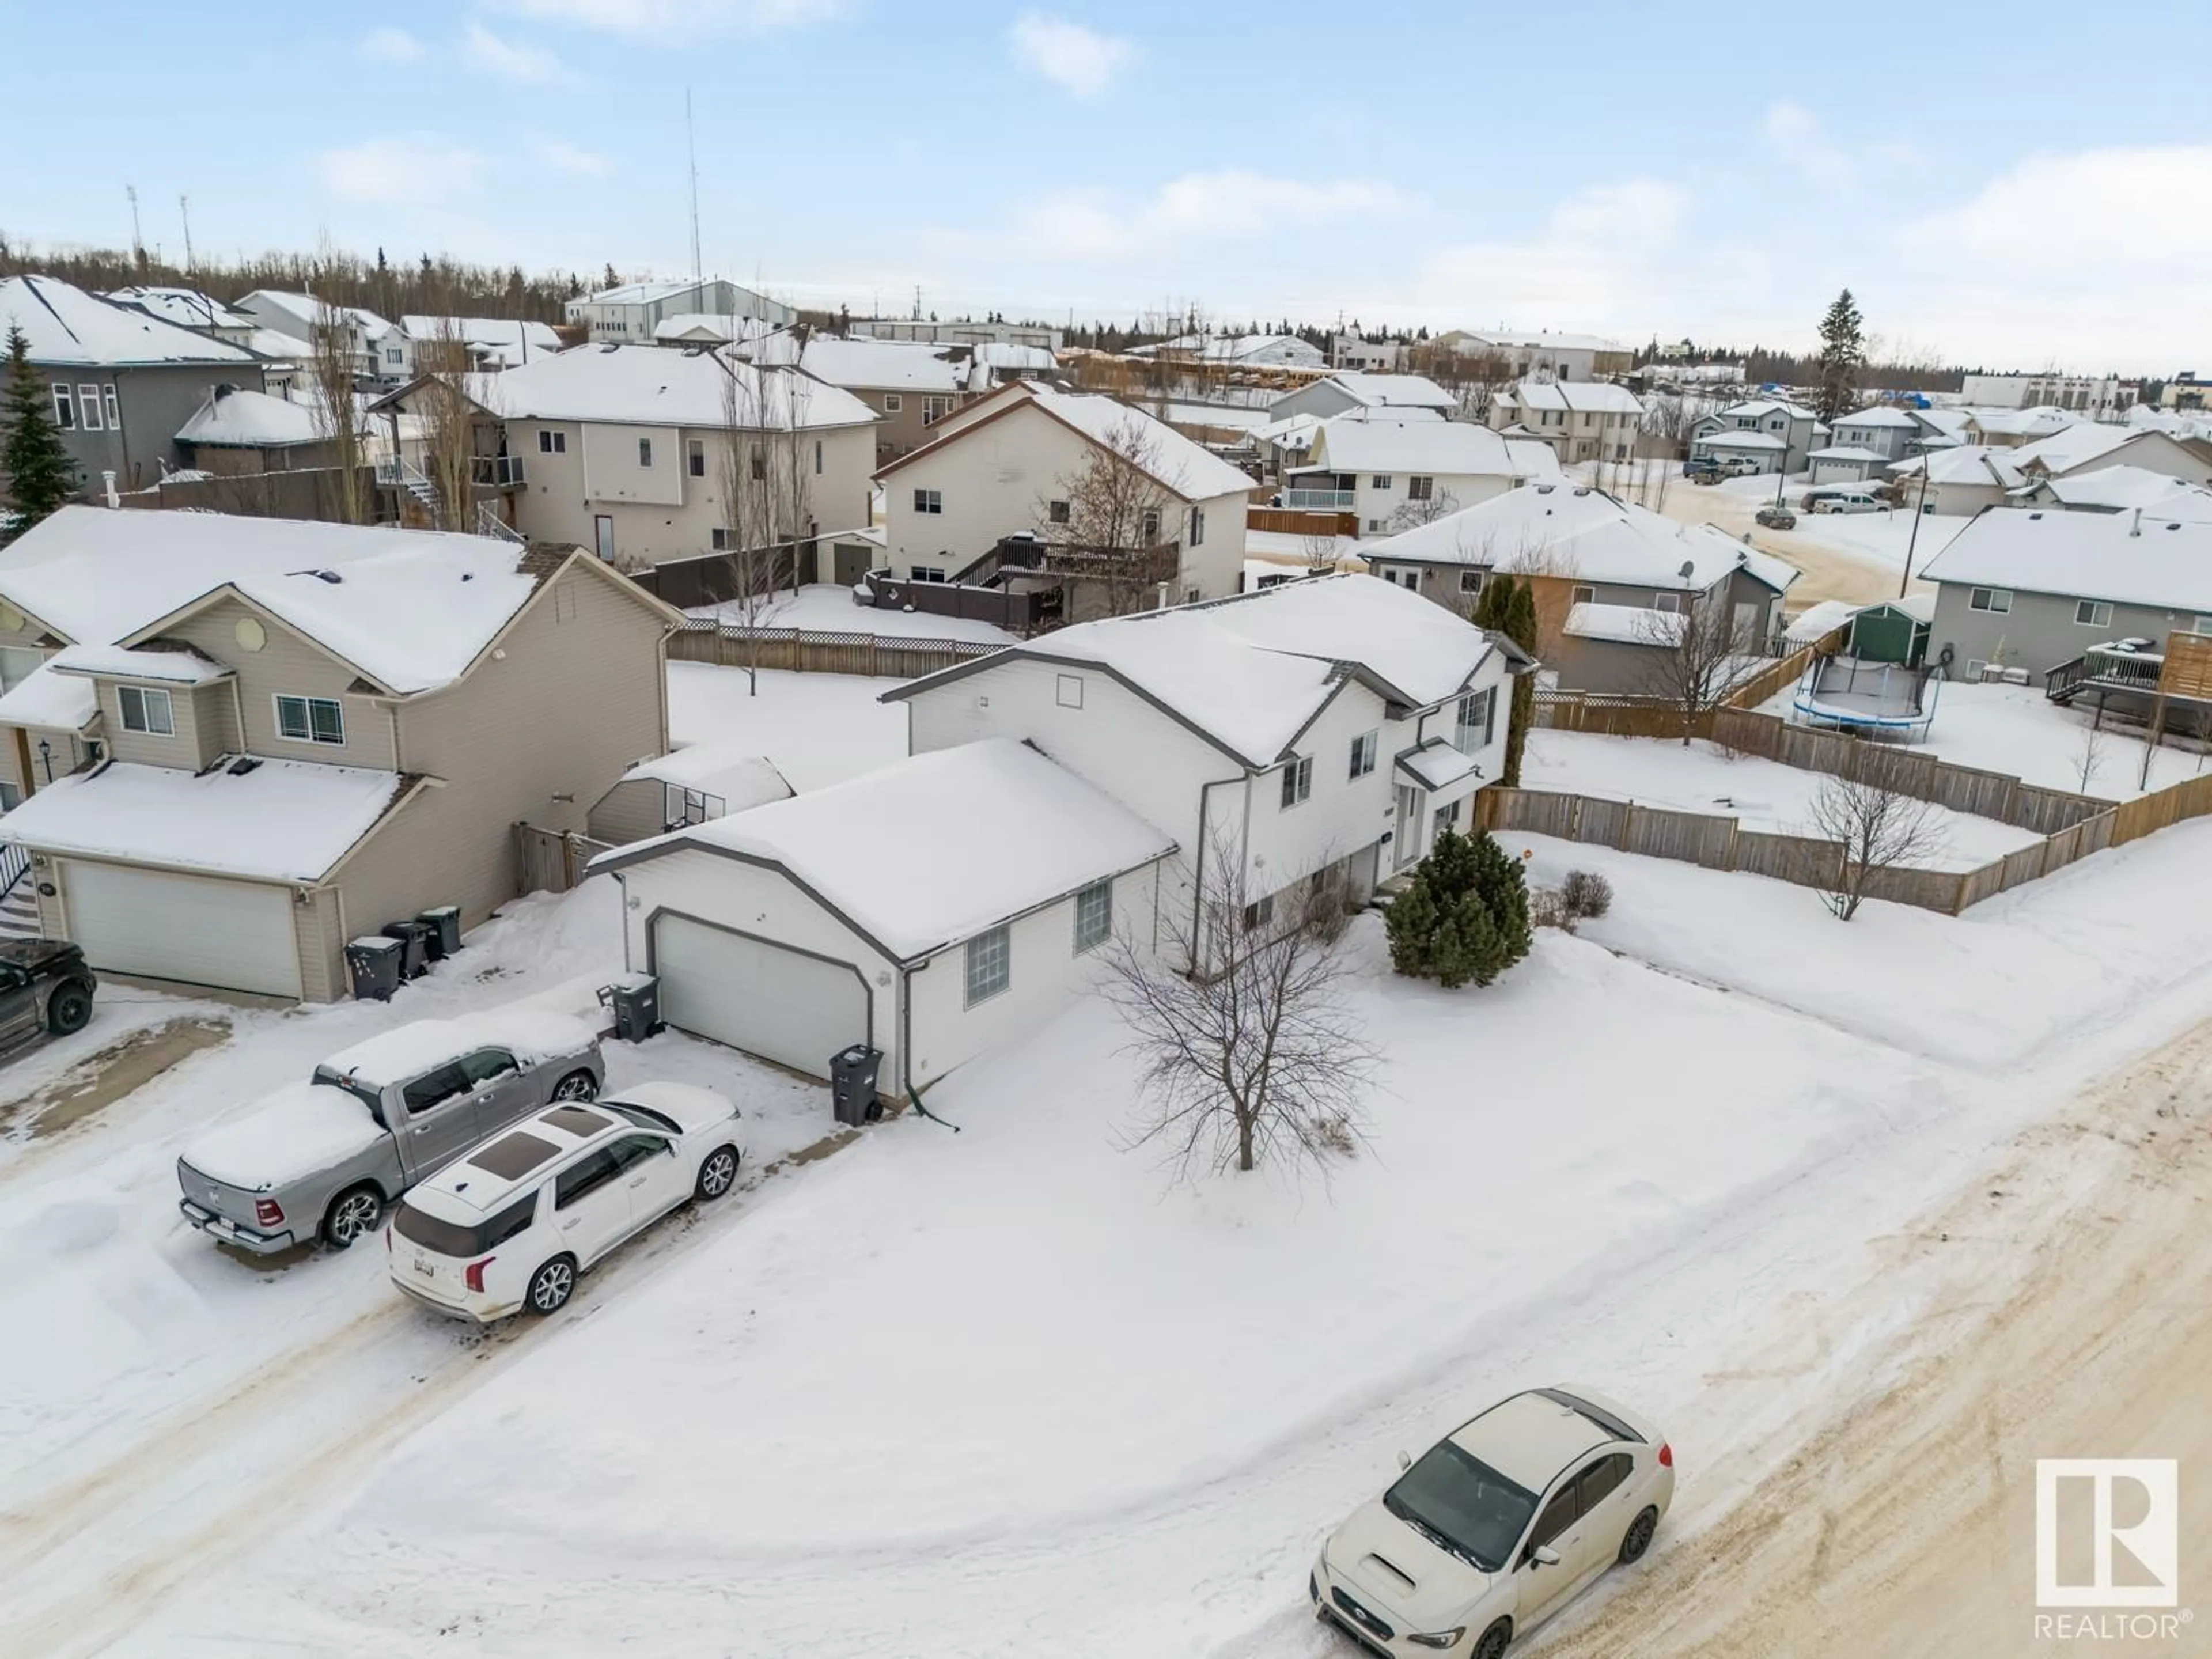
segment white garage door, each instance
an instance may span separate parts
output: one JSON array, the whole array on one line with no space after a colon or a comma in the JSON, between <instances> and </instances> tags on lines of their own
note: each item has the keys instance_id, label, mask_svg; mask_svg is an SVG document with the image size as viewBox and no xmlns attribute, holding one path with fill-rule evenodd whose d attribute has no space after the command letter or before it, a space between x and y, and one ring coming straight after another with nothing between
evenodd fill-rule
<instances>
[{"instance_id":1,"label":"white garage door","mask_svg":"<svg viewBox=\"0 0 2212 1659\"><path fill-rule=\"evenodd\" d=\"M62 865L62 890L69 932L95 969L297 998L301 992L291 896L286 889L149 872L109 865L69 862Z\"/></svg>"},{"instance_id":2,"label":"white garage door","mask_svg":"<svg viewBox=\"0 0 2212 1659\"><path fill-rule=\"evenodd\" d=\"M654 967L661 980L661 1013L670 1024L818 1077L826 1077L831 1055L849 1045L869 1041L866 989L854 968L723 931L681 915L663 915L654 923Z\"/></svg>"}]
</instances>

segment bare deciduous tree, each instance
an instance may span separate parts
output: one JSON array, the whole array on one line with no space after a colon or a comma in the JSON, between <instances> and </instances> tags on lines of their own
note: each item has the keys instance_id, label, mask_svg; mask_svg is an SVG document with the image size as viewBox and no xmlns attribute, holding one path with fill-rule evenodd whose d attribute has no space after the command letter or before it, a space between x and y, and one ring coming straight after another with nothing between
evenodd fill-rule
<instances>
[{"instance_id":1,"label":"bare deciduous tree","mask_svg":"<svg viewBox=\"0 0 2212 1659\"><path fill-rule=\"evenodd\" d=\"M1131 1030L1143 1111L1132 1145L1158 1144L1178 1176L1229 1169L1248 1171L1268 1164L1321 1166L1363 1138L1364 1097L1378 1058L1343 994L1346 968L1340 948L1346 915L1340 885L1326 878L1301 880L1291 890L1265 896L1252 892L1233 844L1210 847L1193 937L1185 925L1172 927L1171 951L1158 955L1121 935L1107 948L1105 992Z\"/></svg>"},{"instance_id":2,"label":"bare deciduous tree","mask_svg":"<svg viewBox=\"0 0 2212 1659\"><path fill-rule=\"evenodd\" d=\"M1386 522L1386 532L1394 533L1430 524L1458 511L1460 505L1455 495L1447 490L1435 493L1426 499L1405 501L1395 509Z\"/></svg>"},{"instance_id":3,"label":"bare deciduous tree","mask_svg":"<svg viewBox=\"0 0 2212 1659\"><path fill-rule=\"evenodd\" d=\"M1701 720L1765 668L1763 637L1755 616L1739 615L1729 604L1724 589L1680 596L1680 610L1639 612L1633 623L1643 660L1638 684L1644 694L1674 706L1681 717L1681 741L1686 747Z\"/></svg>"},{"instance_id":4,"label":"bare deciduous tree","mask_svg":"<svg viewBox=\"0 0 2212 1659\"><path fill-rule=\"evenodd\" d=\"M455 318L444 316L437 318L432 337L415 343L416 373L432 377L415 396L420 416L426 472L436 494L438 527L451 531L472 530L475 409L467 393L468 349Z\"/></svg>"},{"instance_id":5,"label":"bare deciduous tree","mask_svg":"<svg viewBox=\"0 0 2212 1659\"><path fill-rule=\"evenodd\" d=\"M2092 783L2102 769L2105 757L2106 738L2099 723L2094 722L2081 729L2072 758L2078 779L2078 793L2087 794Z\"/></svg>"},{"instance_id":6,"label":"bare deciduous tree","mask_svg":"<svg viewBox=\"0 0 2212 1659\"><path fill-rule=\"evenodd\" d=\"M1173 579L1179 567L1159 550L1177 538L1182 500L1164 478L1160 431L1130 414L1119 421L1085 450L1084 459L1073 471L1060 476L1036 508L1042 532L1048 541L1079 557L1063 556L1063 568L1099 576L1106 614L1117 615L1147 608L1156 583Z\"/></svg>"},{"instance_id":7,"label":"bare deciduous tree","mask_svg":"<svg viewBox=\"0 0 2212 1659\"><path fill-rule=\"evenodd\" d=\"M354 397L356 370L355 328L349 313L325 302L310 330L312 355L307 368L319 399L314 413L316 432L328 445L337 474L337 505L341 522L360 524L368 521L368 495L361 477L363 457L361 419Z\"/></svg>"},{"instance_id":8,"label":"bare deciduous tree","mask_svg":"<svg viewBox=\"0 0 2212 1659\"><path fill-rule=\"evenodd\" d=\"M758 634L781 608L784 581L794 579L798 544L812 532L811 482L815 448L806 436L807 378L793 369L747 364L729 352L716 354L724 371L720 467L722 539L731 558L732 597L723 606L740 631L749 695L757 695ZM689 454L676 459L688 468Z\"/></svg>"},{"instance_id":9,"label":"bare deciduous tree","mask_svg":"<svg viewBox=\"0 0 2212 1659\"><path fill-rule=\"evenodd\" d=\"M1905 793L1900 787L1902 759L1884 750L1870 749L1863 752L1856 777L1826 776L1814 793L1808 811L1816 834L1840 844L1843 850L1835 883L1822 892L1823 901L1837 918L1848 921L1856 915L1875 872L1884 869L1922 864L1942 848L1946 837L1929 803Z\"/></svg>"}]
</instances>

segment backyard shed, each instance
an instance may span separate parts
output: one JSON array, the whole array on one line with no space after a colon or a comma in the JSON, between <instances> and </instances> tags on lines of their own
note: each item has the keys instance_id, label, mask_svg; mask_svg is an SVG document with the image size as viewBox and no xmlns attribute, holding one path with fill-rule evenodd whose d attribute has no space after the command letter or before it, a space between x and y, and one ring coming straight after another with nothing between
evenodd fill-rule
<instances>
[{"instance_id":1,"label":"backyard shed","mask_svg":"<svg viewBox=\"0 0 2212 1659\"><path fill-rule=\"evenodd\" d=\"M1846 653L1862 661L1892 663L1919 667L1926 656L1936 602L1931 593L1910 596L1861 609L1853 615Z\"/></svg>"}]
</instances>

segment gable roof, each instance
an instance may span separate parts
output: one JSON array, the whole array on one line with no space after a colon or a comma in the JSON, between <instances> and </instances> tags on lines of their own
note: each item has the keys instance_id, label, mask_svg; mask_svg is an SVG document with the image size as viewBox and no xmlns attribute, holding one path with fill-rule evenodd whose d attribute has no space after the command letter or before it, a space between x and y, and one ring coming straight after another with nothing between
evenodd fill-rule
<instances>
[{"instance_id":1,"label":"gable roof","mask_svg":"<svg viewBox=\"0 0 2212 1659\"><path fill-rule=\"evenodd\" d=\"M225 390L215 389L174 435L180 443L220 447L288 447L320 442L331 434L321 429L316 408L252 389Z\"/></svg>"},{"instance_id":2,"label":"gable roof","mask_svg":"<svg viewBox=\"0 0 2212 1659\"><path fill-rule=\"evenodd\" d=\"M1974 444L1931 449L1925 454L1890 464L1887 470L1895 480L1917 479L1924 469L1931 484L1990 484L2009 489L2018 487L2024 480L2019 468L2010 458L2016 453Z\"/></svg>"},{"instance_id":3,"label":"gable roof","mask_svg":"<svg viewBox=\"0 0 2212 1659\"><path fill-rule=\"evenodd\" d=\"M1512 477L1517 469L1504 439L1492 429L1471 423L1432 419L1402 421L1334 417L1322 420L1307 463L1300 470L1319 468L1362 473L1404 473Z\"/></svg>"},{"instance_id":4,"label":"gable roof","mask_svg":"<svg viewBox=\"0 0 2212 1659\"><path fill-rule=\"evenodd\" d=\"M2082 418L2071 412L2051 405L2038 405L2019 410L1972 410L1972 425L1988 434L2046 436L2081 422Z\"/></svg>"},{"instance_id":5,"label":"gable roof","mask_svg":"<svg viewBox=\"0 0 2212 1659\"><path fill-rule=\"evenodd\" d=\"M27 339L29 360L39 364L104 367L199 363L252 365L258 361L247 351L166 322L141 310L117 304L52 277L33 275L0 279L0 338L10 326L21 329Z\"/></svg>"},{"instance_id":6,"label":"gable roof","mask_svg":"<svg viewBox=\"0 0 2212 1659\"><path fill-rule=\"evenodd\" d=\"M2165 434L2139 432L2123 426L2081 422L2014 449L2011 458L2014 465L2026 471L2036 464L2049 473L2063 473L2139 440L2158 443Z\"/></svg>"},{"instance_id":7,"label":"gable roof","mask_svg":"<svg viewBox=\"0 0 2212 1659\"><path fill-rule=\"evenodd\" d=\"M990 422L1003 418L1024 407L1032 407L1102 448L1112 449L1123 434L1133 434L1145 455L1145 471L1185 501L1200 501L1224 495L1248 493L1256 488L1250 477L1164 422L1106 395L1068 392L1033 381L1012 381L957 412L948 431L879 468L874 476L879 479L926 456L933 456Z\"/></svg>"},{"instance_id":8,"label":"gable roof","mask_svg":"<svg viewBox=\"0 0 2212 1659\"><path fill-rule=\"evenodd\" d=\"M1700 418L1705 420L1733 419L1747 416L1763 417L1769 414L1780 413L1793 420L1814 418L1814 411L1784 400L1774 399L1749 399L1729 405Z\"/></svg>"},{"instance_id":9,"label":"gable roof","mask_svg":"<svg viewBox=\"0 0 2212 1659\"><path fill-rule=\"evenodd\" d=\"M966 386L971 362L967 348L924 343L816 337L806 341L798 361L803 370L835 386L951 394Z\"/></svg>"},{"instance_id":10,"label":"gable roof","mask_svg":"<svg viewBox=\"0 0 2212 1659\"><path fill-rule=\"evenodd\" d=\"M1626 388L1607 382L1565 382L1522 380L1502 395L1502 400L1513 408L1579 412L1642 414L1642 401Z\"/></svg>"},{"instance_id":11,"label":"gable roof","mask_svg":"<svg viewBox=\"0 0 2212 1659\"><path fill-rule=\"evenodd\" d=\"M282 290L254 290L235 303L239 310L257 313L263 308L272 311L300 325L301 331L312 339L312 330L325 318L333 313L372 337L389 332L392 325L377 313L364 307L331 304L308 294Z\"/></svg>"},{"instance_id":12,"label":"gable roof","mask_svg":"<svg viewBox=\"0 0 2212 1659\"><path fill-rule=\"evenodd\" d=\"M255 326L254 319L198 291L183 287L135 285L109 291L102 296L112 303L138 309L163 321L190 330L220 328L246 330Z\"/></svg>"},{"instance_id":13,"label":"gable roof","mask_svg":"<svg viewBox=\"0 0 2212 1659\"><path fill-rule=\"evenodd\" d=\"M1028 746L1006 738L990 738L917 755L828 787L778 800L600 855L591 868L605 872L686 849L717 853L778 868L895 961L912 962L1103 880L1154 862L1176 850L1172 839L1086 782ZM911 866L882 855L881 828L894 823L929 847L989 847L990 856L917 880Z\"/></svg>"},{"instance_id":14,"label":"gable roof","mask_svg":"<svg viewBox=\"0 0 2212 1659\"><path fill-rule=\"evenodd\" d=\"M691 350L643 344L584 344L508 368L499 376L497 396L500 410L510 417L669 427L720 428L728 417L727 387L736 380L741 419L749 429L820 429L873 423L876 415L848 392L788 367L757 367L722 350Z\"/></svg>"},{"instance_id":15,"label":"gable roof","mask_svg":"<svg viewBox=\"0 0 2212 1659\"><path fill-rule=\"evenodd\" d=\"M562 349L560 336L549 324L528 319L476 317L444 317L424 314L404 314L400 319L400 327L410 340L419 343L435 342L449 325L458 338L467 346L503 362L518 364L542 355L550 356Z\"/></svg>"},{"instance_id":16,"label":"gable roof","mask_svg":"<svg viewBox=\"0 0 2212 1659\"><path fill-rule=\"evenodd\" d=\"M1969 522L1923 569L1924 579L1940 583L1980 585L2212 614L2212 523L2165 520L2128 514L2001 509L1983 513Z\"/></svg>"},{"instance_id":17,"label":"gable roof","mask_svg":"<svg viewBox=\"0 0 2212 1659\"><path fill-rule=\"evenodd\" d=\"M2118 512L2138 508L2152 518L2203 520L2212 515L2212 489L2179 481L2167 474L2123 463L2073 475L2043 478L2028 486L2026 492L2036 499L2054 501L2073 510Z\"/></svg>"},{"instance_id":18,"label":"gable roof","mask_svg":"<svg viewBox=\"0 0 2212 1659\"><path fill-rule=\"evenodd\" d=\"M1834 428L1856 427L1864 428L1881 427L1917 428L1921 423L1909 412L1893 405L1874 405L1838 417L1833 423Z\"/></svg>"},{"instance_id":19,"label":"gable roof","mask_svg":"<svg viewBox=\"0 0 2212 1659\"><path fill-rule=\"evenodd\" d=\"M1754 429L1725 428L1699 434L1692 441L1696 444L1713 447L1749 449L1780 450L1788 447L1786 440L1776 434Z\"/></svg>"},{"instance_id":20,"label":"gable roof","mask_svg":"<svg viewBox=\"0 0 2212 1659\"><path fill-rule=\"evenodd\" d=\"M1457 407L1457 398L1429 378L1417 374L1388 374L1345 370L1330 374L1328 380L1336 385L1359 404L1370 409L1415 408L1449 410Z\"/></svg>"}]
</instances>

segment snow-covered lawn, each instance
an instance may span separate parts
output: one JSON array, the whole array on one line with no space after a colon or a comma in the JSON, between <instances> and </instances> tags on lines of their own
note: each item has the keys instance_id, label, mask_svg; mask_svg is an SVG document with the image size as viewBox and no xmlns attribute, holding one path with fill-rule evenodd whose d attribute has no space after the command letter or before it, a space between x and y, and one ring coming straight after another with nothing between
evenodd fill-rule
<instances>
[{"instance_id":1,"label":"snow-covered lawn","mask_svg":"<svg viewBox=\"0 0 2212 1659\"><path fill-rule=\"evenodd\" d=\"M678 745L708 742L754 744L798 793L823 787L903 758L908 750L904 707L877 701L898 681L886 678L769 671L759 672L757 695L750 695L745 671L704 664L672 662L669 666L671 740Z\"/></svg>"},{"instance_id":2,"label":"snow-covered lawn","mask_svg":"<svg viewBox=\"0 0 2212 1659\"><path fill-rule=\"evenodd\" d=\"M2094 766L2084 789L2083 747L2092 722L2091 710L2072 710L2047 702L2040 685L2018 686L1972 683L1945 683L1940 689L1936 714L1926 739L1914 748L1954 763L2020 777L2028 783L2118 801L2141 794L2145 744L2130 729L2108 721L2094 739ZM2154 791L2197 775L2209 762L2196 751L2168 744L2160 747L2152 760L2148 787ZM1787 718L1795 687L1762 705L1762 711Z\"/></svg>"},{"instance_id":3,"label":"snow-covered lawn","mask_svg":"<svg viewBox=\"0 0 2212 1659\"><path fill-rule=\"evenodd\" d=\"M1735 757L1709 743L1680 744L1540 729L1531 732L1521 780L1528 787L1633 801L1644 805L1735 817L1748 830L1804 836L1820 834L1812 819L1812 802L1826 775L1752 757ZM2033 833L1993 820L1930 807L1930 819L1940 842L1920 861L1923 867L1951 870L1975 869L2037 839Z\"/></svg>"},{"instance_id":4,"label":"snow-covered lawn","mask_svg":"<svg viewBox=\"0 0 2212 1659\"><path fill-rule=\"evenodd\" d=\"M995 644L1012 643L1016 636L990 622L901 610L882 610L854 605L851 589L836 584L811 584L793 591L783 591L764 603L757 619L762 627L842 633L868 633L887 637L915 637ZM686 614L698 619L740 623L744 620L738 606L728 605L693 607Z\"/></svg>"}]
</instances>

